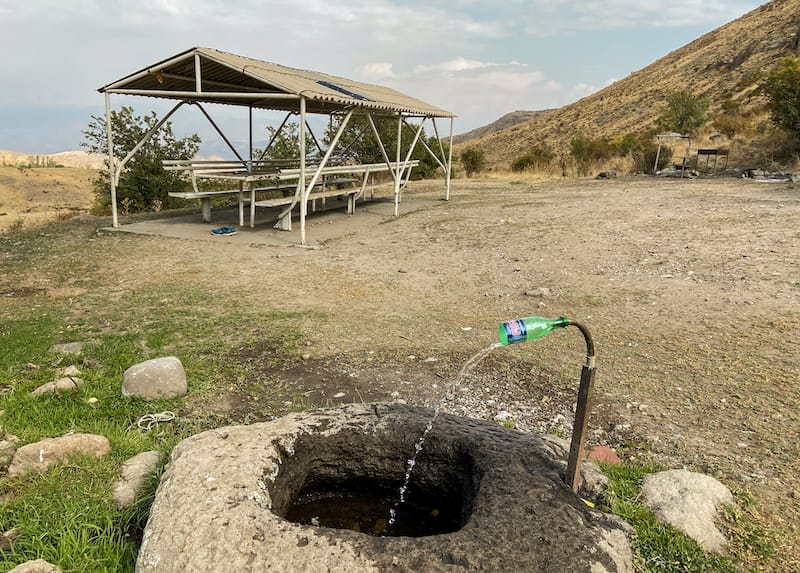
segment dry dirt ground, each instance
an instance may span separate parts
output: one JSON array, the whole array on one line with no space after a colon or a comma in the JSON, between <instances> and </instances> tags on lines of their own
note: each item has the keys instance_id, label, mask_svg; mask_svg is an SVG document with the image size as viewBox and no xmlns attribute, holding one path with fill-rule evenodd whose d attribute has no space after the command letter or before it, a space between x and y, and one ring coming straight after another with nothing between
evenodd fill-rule
<instances>
[{"instance_id":1,"label":"dry dirt ground","mask_svg":"<svg viewBox=\"0 0 800 573\"><path fill-rule=\"evenodd\" d=\"M387 202L366 203L350 218L339 209L310 219L308 248L290 246L298 231L285 235L266 226L223 238L210 236L196 214L190 224L202 230L194 237L100 233L110 252L97 286L124 291L166 280L202 287L209 295L234 292L252 309L311 312L303 326L304 340L296 360L277 363L269 358L279 350L265 345L229 357L249 367L250 385L223 387L210 399L191 405L240 422L267 416L266 402L292 408L365 400L404 400L411 404L434 405L465 359L496 341L497 322L521 316L568 316L586 323L594 335L598 354L595 405L590 422L590 443L610 443L624 459L642 459L713 474L733 487L751 491L771 527L790 533L778 556L789 572L798 559L800 440L800 185L788 183L761 183L734 179L668 180L626 178L615 180L456 180L448 203L438 183L414 183L395 219ZM584 350L578 330L566 328L538 341L494 350L452 394L447 411L490 419L505 410L518 429L568 434ZM231 325L232 336L248 324ZM548 289L541 297L530 291Z\"/></svg>"}]
</instances>

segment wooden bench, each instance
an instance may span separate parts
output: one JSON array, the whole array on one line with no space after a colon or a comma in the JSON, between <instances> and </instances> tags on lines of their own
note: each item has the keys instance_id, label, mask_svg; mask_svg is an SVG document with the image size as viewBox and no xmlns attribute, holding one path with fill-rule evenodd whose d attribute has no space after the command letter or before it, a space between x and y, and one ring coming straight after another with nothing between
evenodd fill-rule
<instances>
[{"instance_id":1,"label":"wooden bench","mask_svg":"<svg viewBox=\"0 0 800 573\"><path fill-rule=\"evenodd\" d=\"M230 190L206 191L184 192L170 192L167 194L171 197L186 199L200 199L202 220L205 223L211 223L211 200L216 197L220 197L236 195L242 200L242 189L228 189ZM239 225L243 224L243 213Z\"/></svg>"},{"instance_id":2,"label":"wooden bench","mask_svg":"<svg viewBox=\"0 0 800 573\"><path fill-rule=\"evenodd\" d=\"M216 197L237 196L239 208L239 225L244 227L244 204L250 204L250 227L255 226L255 207L277 207L297 204L299 198L298 183L300 171L295 160L230 161L196 160L163 160L164 170L184 172L189 175L194 191L168 193L171 197L200 200L203 223L211 223L211 200ZM320 199L324 203L327 198L337 196L346 196L348 200L347 209L348 214L354 213L356 200L364 194L369 176L377 173L393 171L398 167L396 162L382 163L351 165L327 165L318 172L321 178L308 198L312 205L312 212L316 211L316 200ZM238 189L200 191L197 185L197 178L238 181ZM280 214L276 228L291 230L291 207ZM257 194L272 191L293 191L294 195L258 200ZM408 180L412 169L420 164L418 160L407 162L401 189ZM327 187L360 182L362 185L344 189L331 189ZM306 176L313 175L318 169L311 164L305 171ZM275 184L263 186L253 186L268 179Z\"/></svg>"},{"instance_id":3,"label":"wooden bench","mask_svg":"<svg viewBox=\"0 0 800 573\"><path fill-rule=\"evenodd\" d=\"M327 190L324 186L322 191L313 191L307 199L312 202L312 213L316 210L316 199L321 199L324 203L326 198L334 196L348 196L347 213L351 214L355 213L356 200L363 196L370 175L396 169L397 162L388 163L345 165L327 165L318 172L322 178L325 186L338 183L351 182L360 182L361 186L348 189ZM276 200L257 201L251 207L251 228L254 224L255 207L273 207L300 203L293 197L286 197L284 202L278 204ZM291 230L291 207L281 212L274 227L281 230ZM296 168L285 168L280 170L278 180L298 179L300 175L300 170ZM401 189L410 177L411 169L419 165L419 160L410 160L407 165L407 170L404 174L405 182L401 182ZM330 179L331 175L349 175L353 177ZM306 170L307 175L315 173L315 167ZM320 187L320 182L316 182L316 186Z\"/></svg>"}]
</instances>

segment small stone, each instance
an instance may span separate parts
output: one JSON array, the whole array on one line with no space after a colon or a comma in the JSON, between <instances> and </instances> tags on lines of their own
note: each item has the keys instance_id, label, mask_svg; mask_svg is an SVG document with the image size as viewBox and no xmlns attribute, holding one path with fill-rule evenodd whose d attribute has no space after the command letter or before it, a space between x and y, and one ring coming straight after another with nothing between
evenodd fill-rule
<instances>
[{"instance_id":1,"label":"small stone","mask_svg":"<svg viewBox=\"0 0 800 573\"><path fill-rule=\"evenodd\" d=\"M124 373L122 385L122 395L140 397L146 400L167 399L185 395L187 391L187 383L185 371L179 359L173 356L169 356L146 361L130 367Z\"/></svg>"},{"instance_id":2,"label":"small stone","mask_svg":"<svg viewBox=\"0 0 800 573\"><path fill-rule=\"evenodd\" d=\"M590 449L587 455L587 459L594 462L601 462L613 465L618 465L622 462L618 456L610 446L600 445L601 446L596 446Z\"/></svg>"},{"instance_id":3,"label":"small stone","mask_svg":"<svg viewBox=\"0 0 800 573\"><path fill-rule=\"evenodd\" d=\"M513 415L509 412L505 410L501 410L501 411L497 413L494 417L494 420L499 422L508 421L512 419Z\"/></svg>"},{"instance_id":4,"label":"small stone","mask_svg":"<svg viewBox=\"0 0 800 573\"><path fill-rule=\"evenodd\" d=\"M8 551L12 546L13 542L20 536L20 532L17 528L13 528L5 532L0 533L0 550L4 551Z\"/></svg>"},{"instance_id":5,"label":"small stone","mask_svg":"<svg viewBox=\"0 0 800 573\"><path fill-rule=\"evenodd\" d=\"M15 436L10 434L5 434L0 442L0 468L6 468L11 461L17 448L17 444L19 443L19 439Z\"/></svg>"},{"instance_id":6,"label":"small stone","mask_svg":"<svg viewBox=\"0 0 800 573\"><path fill-rule=\"evenodd\" d=\"M550 296L550 289L545 287L537 287L539 288L532 289L525 292L525 296L536 297L545 297Z\"/></svg>"},{"instance_id":7,"label":"small stone","mask_svg":"<svg viewBox=\"0 0 800 573\"><path fill-rule=\"evenodd\" d=\"M309 353L303 353L301 356L302 360L304 360L305 361L310 359L311 358L311 354Z\"/></svg>"},{"instance_id":8,"label":"small stone","mask_svg":"<svg viewBox=\"0 0 800 573\"><path fill-rule=\"evenodd\" d=\"M73 365L70 365L66 367L59 370L60 376L64 377L79 376L81 373L77 366Z\"/></svg>"},{"instance_id":9,"label":"small stone","mask_svg":"<svg viewBox=\"0 0 800 573\"><path fill-rule=\"evenodd\" d=\"M51 393L59 393L75 392L84 385L84 381L78 377L68 376L40 386L31 392L31 396L38 396Z\"/></svg>"},{"instance_id":10,"label":"small stone","mask_svg":"<svg viewBox=\"0 0 800 573\"><path fill-rule=\"evenodd\" d=\"M146 479L156 468L161 458L160 452L156 451L148 451L139 454L131 458L124 463L120 472L120 478L114 483L112 497L119 508L124 508L132 506Z\"/></svg>"},{"instance_id":11,"label":"small stone","mask_svg":"<svg viewBox=\"0 0 800 573\"><path fill-rule=\"evenodd\" d=\"M26 364L26 368L30 369L31 370L39 370L40 368L40 366L36 364L29 362Z\"/></svg>"},{"instance_id":12,"label":"small stone","mask_svg":"<svg viewBox=\"0 0 800 573\"><path fill-rule=\"evenodd\" d=\"M424 362L429 363L433 363L438 361L438 359L434 357L429 357L425 359Z\"/></svg>"},{"instance_id":13,"label":"small stone","mask_svg":"<svg viewBox=\"0 0 800 573\"><path fill-rule=\"evenodd\" d=\"M110 444L107 438L98 435L78 433L55 438L49 438L23 446L16 450L8 468L8 476L15 477L31 472L39 472L43 471L53 464L66 462L71 457L80 455L101 458L110 451Z\"/></svg>"},{"instance_id":14,"label":"small stone","mask_svg":"<svg viewBox=\"0 0 800 573\"><path fill-rule=\"evenodd\" d=\"M334 393L333 397L338 399L344 397L346 394L346 392L339 392L335 394Z\"/></svg>"},{"instance_id":15,"label":"small stone","mask_svg":"<svg viewBox=\"0 0 800 573\"><path fill-rule=\"evenodd\" d=\"M50 352L60 354L79 354L83 351L84 343L80 342L72 342L68 343L56 344L50 347Z\"/></svg>"},{"instance_id":16,"label":"small stone","mask_svg":"<svg viewBox=\"0 0 800 573\"><path fill-rule=\"evenodd\" d=\"M10 570L9 573L62 573L62 570L56 566L42 559L38 559L36 560L28 561L17 566Z\"/></svg>"}]
</instances>

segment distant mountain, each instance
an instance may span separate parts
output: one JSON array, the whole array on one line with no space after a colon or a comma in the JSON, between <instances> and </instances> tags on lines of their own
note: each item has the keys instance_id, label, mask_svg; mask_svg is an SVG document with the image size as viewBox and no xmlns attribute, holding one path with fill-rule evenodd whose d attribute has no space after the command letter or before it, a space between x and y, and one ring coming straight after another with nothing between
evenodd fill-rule
<instances>
[{"instance_id":1,"label":"distant mountain","mask_svg":"<svg viewBox=\"0 0 800 573\"><path fill-rule=\"evenodd\" d=\"M93 155L81 150L68 151L52 154L33 155L12 151L4 150L0 150L0 165L11 165L9 166L36 164L43 166L81 167L82 168L101 169L105 168L103 156Z\"/></svg>"},{"instance_id":2,"label":"distant mountain","mask_svg":"<svg viewBox=\"0 0 800 573\"><path fill-rule=\"evenodd\" d=\"M454 136L453 140L456 145L465 141L482 137L488 134L503 130L525 122L545 112L543 111L526 111L518 110L506 114L497 120L485 126L477 128L465 133Z\"/></svg>"},{"instance_id":3,"label":"distant mountain","mask_svg":"<svg viewBox=\"0 0 800 573\"><path fill-rule=\"evenodd\" d=\"M498 130L473 130L479 135L459 140L456 151L468 145L484 150L488 164L494 167L503 167L535 146L545 144L557 153L568 152L569 143L578 133L593 139L602 137L611 138L640 133L654 127L657 119L666 106L665 99L670 92L685 90L708 97L710 104L709 113L713 117L725 107L738 106L742 112L761 109L764 101L756 95L756 89L764 71L769 71L784 57L800 54L800 0L774 0L678 49L650 65L579 101L561 108L541 112L521 123ZM735 143L717 138L724 145ZM743 147L753 142L741 141Z\"/></svg>"}]
</instances>

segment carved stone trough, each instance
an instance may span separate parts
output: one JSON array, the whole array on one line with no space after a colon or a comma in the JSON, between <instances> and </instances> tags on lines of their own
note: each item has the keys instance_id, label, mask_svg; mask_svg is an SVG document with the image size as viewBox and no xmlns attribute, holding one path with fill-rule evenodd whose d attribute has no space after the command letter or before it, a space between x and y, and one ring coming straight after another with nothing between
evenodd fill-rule
<instances>
[{"instance_id":1,"label":"carved stone trough","mask_svg":"<svg viewBox=\"0 0 800 573\"><path fill-rule=\"evenodd\" d=\"M137 573L302 571L361 572L528 571L586 573L633 571L627 528L614 518L588 507L563 483L564 451L553 441L473 419L441 415L427 439L412 476L407 503L399 507L396 527L387 527L388 509L394 504L415 444L434 413L430 409L385 403L351 405L290 415L272 422L215 429L184 440L175 449L160 483L145 532L136 568Z\"/></svg>"}]
</instances>

